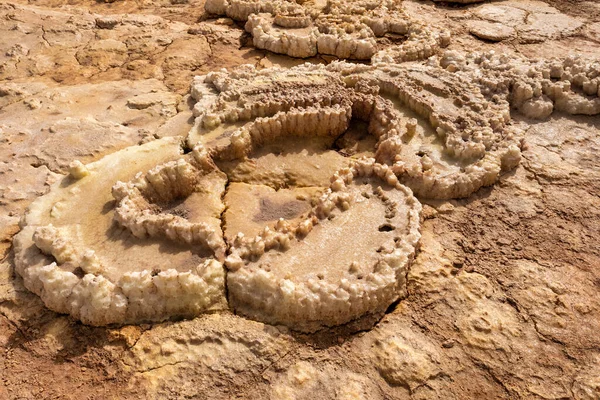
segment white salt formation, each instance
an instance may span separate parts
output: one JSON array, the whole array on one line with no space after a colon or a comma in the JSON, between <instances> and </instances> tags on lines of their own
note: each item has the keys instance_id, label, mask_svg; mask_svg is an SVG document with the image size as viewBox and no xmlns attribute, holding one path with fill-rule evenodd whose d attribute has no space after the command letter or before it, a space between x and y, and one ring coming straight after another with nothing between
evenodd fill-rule
<instances>
[{"instance_id":1,"label":"white salt formation","mask_svg":"<svg viewBox=\"0 0 600 400\"><path fill-rule=\"evenodd\" d=\"M263 0L207 0L204 7L209 13L227 16L235 20L246 22L245 29L252 35L254 47L290 56L303 58L315 56L318 54L335 56L343 59L374 60L400 62L427 58L449 44L450 35L447 31L434 28L409 17L403 9L401 0L363 0L359 1L341 0L332 0L325 2L295 2L284 0L269 1ZM380 52L379 38L388 37L398 44L389 45L386 50Z\"/></svg>"},{"instance_id":2,"label":"white salt formation","mask_svg":"<svg viewBox=\"0 0 600 400\"><path fill-rule=\"evenodd\" d=\"M406 274L418 247L420 202L412 195L443 199L466 197L519 164L523 133L511 124L510 106L533 118L545 118L555 109L572 114L599 114L599 64L579 59L528 61L489 54L466 55L451 51L421 63L360 65L337 61L326 66L307 64L289 69L274 68L258 70L250 65L197 77L192 86L196 121L186 140L190 152L183 155L180 141L169 137L122 150L87 165L74 161L67 175L31 205L14 240L16 269L30 290L38 294L49 308L93 325L142 322L193 316L228 305L240 314L269 323L284 324L301 331L312 331L383 313L392 302L406 295ZM301 27L309 20L292 4L277 19L282 26ZM239 18L251 15L251 7L236 11ZM229 5L262 3L232 1Z\"/></svg>"},{"instance_id":3,"label":"white salt formation","mask_svg":"<svg viewBox=\"0 0 600 400\"><path fill-rule=\"evenodd\" d=\"M225 252L225 245L222 236L218 214L204 221L190 222L187 218L168 212L161 212L161 205L167 205L179 199L202 196L196 200L200 207L222 210L219 188L224 188L226 181L223 173L218 171L202 147L198 146L193 152L189 162L183 159L169 162L151 169L144 175L138 174L134 180L127 183L118 182L111 190L118 204L115 210L115 220L138 238L154 237L167 238L173 241L197 245L211 250L217 259L222 260Z\"/></svg>"},{"instance_id":4,"label":"white salt formation","mask_svg":"<svg viewBox=\"0 0 600 400\"><path fill-rule=\"evenodd\" d=\"M454 51L448 51L438 59L431 59L430 63L438 65L478 84L486 97L506 99L516 109L529 118L538 119L547 118L555 110L570 114L593 115L600 114L600 61L574 56L563 59L537 60L530 60L503 54L495 54L494 52L465 54Z\"/></svg>"},{"instance_id":5,"label":"white salt formation","mask_svg":"<svg viewBox=\"0 0 600 400\"><path fill-rule=\"evenodd\" d=\"M158 321L174 317L193 317L208 310L226 308L223 266L211 251L200 252L168 241L157 241L142 239L115 225L113 219L117 219L111 189L116 182L130 180L141 170L149 170L157 164L181 158L181 149L179 141L168 138L116 152L84 167L76 163L71 169L70 175L55 183L48 194L35 200L22 220L22 231L14 237L16 271L23 277L26 288L40 296L49 309L62 313L69 314L87 324L100 325L115 323L138 323L144 321ZM210 248L219 250L217 244Z\"/></svg>"},{"instance_id":6,"label":"white salt formation","mask_svg":"<svg viewBox=\"0 0 600 400\"><path fill-rule=\"evenodd\" d=\"M228 284L230 305L239 313L273 324L285 324L303 331L311 331L322 327L342 324L366 314L382 314L392 301L406 296L406 276L420 237L419 226L420 203L413 197L411 191L399 183L391 169L373 161L358 161L353 167L344 169L332 177L330 187L306 216L292 225L281 219L273 229L265 228L260 235L250 238L239 235L235 239L225 263L229 269Z\"/></svg>"},{"instance_id":7,"label":"white salt formation","mask_svg":"<svg viewBox=\"0 0 600 400\"><path fill-rule=\"evenodd\" d=\"M216 72L196 79L191 93L197 100L196 123L188 138L190 147L199 142L213 150L218 158L234 159L249 156L253 149L283 134L287 136L293 127L300 136L311 132L312 136L339 135L346 129L351 118L368 123L368 133L375 139L371 154L379 162L390 166L401 182L407 185L419 196L434 198L449 198L466 197L483 186L494 184L501 172L515 167L519 163L522 133L510 125L510 109L507 100L490 101L483 96L479 86L467 79L438 67L418 64L407 65L381 64L370 66L345 63L333 63L327 66L305 65L290 69L268 69L259 71L249 66L230 72ZM207 99L213 102L208 107Z\"/></svg>"}]
</instances>

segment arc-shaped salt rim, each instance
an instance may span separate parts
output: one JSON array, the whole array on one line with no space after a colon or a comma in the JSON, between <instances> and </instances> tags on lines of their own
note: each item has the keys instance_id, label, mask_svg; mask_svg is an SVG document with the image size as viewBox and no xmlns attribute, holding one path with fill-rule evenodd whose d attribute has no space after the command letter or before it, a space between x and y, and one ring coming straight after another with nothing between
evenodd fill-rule
<instances>
[{"instance_id":1,"label":"arc-shaped salt rim","mask_svg":"<svg viewBox=\"0 0 600 400\"><path fill-rule=\"evenodd\" d=\"M80 163L73 163L77 173L56 182L48 193L32 202L21 222L21 230L13 239L16 272L22 277L26 288L39 296L48 308L57 312L69 314L84 323L94 325L137 323L148 321L160 321L174 317L193 317L208 310L226 308L224 284L225 279L223 265L215 260L205 260L184 273L171 268L160 271L127 272L115 279L108 279L106 272L110 266L104 265L93 250L81 247L74 240L82 236L80 230L84 229L80 223L68 223L62 226L54 226L47 221L61 214L60 202L83 193L79 185L104 176L118 166L141 157L164 160L180 154L180 140L173 138L166 138L121 150L83 167ZM54 262L49 261L49 256L54 258ZM139 162L143 165L150 163Z\"/></svg>"},{"instance_id":2,"label":"arc-shaped salt rim","mask_svg":"<svg viewBox=\"0 0 600 400\"><path fill-rule=\"evenodd\" d=\"M486 96L507 98L513 108L517 109L529 118L542 119L549 117L555 109L569 114L596 115L600 114L600 60L586 58L579 56L571 56L563 59L535 60L525 59L514 55L498 54L492 51L482 53L478 52L465 54L454 51L448 51L438 59L431 60L432 64L454 72L458 75L470 78L479 85Z\"/></svg>"},{"instance_id":3,"label":"arc-shaped salt rim","mask_svg":"<svg viewBox=\"0 0 600 400\"><path fill-rule=\"evenodd\" d=\"M151 271L127 272L116 282L112 282L101 274L104 268L92 250L77 251L67 240L60 228L49 225L39 227L27 226L14 239L15 253L25 255L26 259L35 259L41 256L32 253L32 249L24 238L33 236L36 246L46 254L54 256L57 261L46 265L27 265L17 258L16 267L17 271L23 278L26 288L39 296L47 307L53 311L70 315L86 324L97 326L112 324L138 323L144 321L161 321L178 316L191 318L214 307L220 307L225 281L223 265L217 261L212 259L205 261L191 270L185 272L169 269L155 273ZM64 262L81 269L82 274L77 274L60 268Z\"/></svg>"},{"instance_id":4,"label":"arc-shaped salt rim","mask_svg":"<svg viewBox=\"0 0 600 400\"><path fill-rule=\"evenodd\" d=\"M171 214L155 213L152 208L156 203L161 202L167 203L176 199L188 197L195 189L198 180L201 176L216 170L207 152L199 145L192 152L191 163L182 159L157 166L145 174L139 173L134 180L127 183L117 182L112 189L113 196L117 201L114 218L117 223L126 228L136 237L140 238L153 237L160 237L187 244L201 245L213 251L216 259L222 259L225 252L225 243L221 234L207 224L202 222L194 223L188 221L184 218Z\"/></svg>"},{"instance_id":5,"label":"arc-shaped salt rim","mask_svg":"<svg viewBox=\"0 0 600 400\"><path fill-rule=\"evenodd\" d=\"M278 112L287 111L293 108L305 108L311 106L329 107L336 104L342 104L350 93L345 88L337 73L329 73L322 69L312 70L303 68L290 71L283 77L275 78L266 73L262 73L251 66L245 65L231 71L214 72L195 78L192 87L191 94L197 102L194 107L194 113L203 128L213 128L224 123L235 123L241 121L250 121L260 117L267 117L272 116ZM259 101L248 101L247 96L260 95ZM323 96L323 91L327 91L328 96Z\"/></svg>"},{"instance_id":6,"label":"arc-shaped salt rim","mask_svg":"<svg viewBox=\"0 0 600 400\"><path fill-rule=\"evenodd\" d=\"M323 326L331 326L346 323L365 314L382 312L394 301L405 295L405 274L415 254L420 237L420 215L421 205L408 188L399 183L395 175L389 167L376 163L373 159L357 161L352 167L339 171L332 179L332 184L308 215L294 226L281 220L273 229L265 228L261 235L254 238L236 237L225 263L229 270L228 283L230 302L237 311L269 323L282 323L300 330L311 331ZM405 204L408 208L408 233L403 236L391 253L383 254L373 267L372 271L359 280L351 274L337 282L326 282L316 279L295 283L285 278L276 278L273 273L264 269L247 269L243 267L249 260L258 261L263 254L270 251L285 251L296 238L304 238L321 221L328 218L335 208L345 211L350 208L346 187L352 183L355 177L364 177L383 181L405 195Z\"/></svg>"},{"instance_id":7,"label":"arc-shaped salt rim","mask_svg":"<svg viewBox=\"0 0 600 400\"><path fill-rule=\"evenodd\" d=\"M454 75L425 66L410 66L406 67L387 66L372 68L381 93L395 98L427 120L439 138L443 140L445 154L468 163L458 171L440 175L432 174L424 156L419 163L411 163L399 156L406 138L412 136L409 125L404 134L391 136L379 143L376 156L378 161L393 164L393 168L403 183L409 186L417 195L430 198L455 198L466 197L483 186L489 186L497 180L501 172L514 168L520 161L521 155L520 150L523 132L511 125L507 102L492 103L486 100L477 87ZM433 89L440 92L440 97L453 98L459 102L459 114L455 115L448 114L448 108L443 101L439 103L424 95L428 90L422 90L423 83L418 78L422 76L433 77L445 85Z\"/></svg>"},{"instance_id":8,"label":"arc-shaped salt rim","mask_svg":"<svg viewBox=\"0 0 600 400\"><path fill-rule=\"evenodd\" d=\"M298 4L294 3L289 3L285 5L280 7L277 13L274 17L274 21L275 25L282 27L289 28L303 28L309 26L312 20L311 16L307 14L306 9Z\"/></svg>"},{"instance_id":9,"label":"arc-shaped salt rim","mask_svg":"<svg viewBox=\"0 0 600 400\"><path fill-rule=\"evenodd\" d=\"M280 0L206 0L205 10L212 14L225 15L236 20L246 22L245 29L252 35L254 47L290 56L303 58L315 56L319 54L333 55L343 59L372 60L376 62L400 62L426 59L449 44L450 35L447 30L433 27L409 17L402 8L402 2L398 0L371 0L358 2L347 0L330 0L323 9L309 2L305 4L296 4ZM391 45L385 50L377 52L377 38L389 33L403 35L407 38L402 44ZM275 27L292 29L283 30Z\"/></svg>"},{"instance_id":10,"label":"arc-shaped salt rim","mask_svg":"<svg viewBox=\"0 0 600 400\"><path fill-rule=\"evenodd\" d=\"M520 149L523 132L510 125L510 103L501 99L488 100L482 93L479 86L458 75L434 66L378 64L373 66L333 62L327 66L306 65L286 70L276 68L258 71L248 66L230 73L224 72L213 73L196 81L194 93L202 104L203 93L216 91L217 100L210 107L198 110L196 127L188 137L197 139L220 124L237 123L259 117L268 117L297 108L328 108L337 103L343 105L350 103L352 107L352 116L369 122L369 130L378 140L375 150L378 162L394 166L394 170L402 182L409 186L419 196L431 198L451 198L466 197L481 187L493 184L502 172L513 168L520 162ZM456 160L462 166L438 172L431 168L431 161L428 156L421 158L414 154L407 158L411 139L416 133L416 120L402 119L391 102L384 98L393 98L428 121L443 144L444 154ZM238 133L253 126L247 123ZM301 83L296 80L302 76L308 77ZM258 92L255 81L260 82Z\"/></svg>"},{"instance_id":11,"label":"arc-shaped salt rim","mask_svg":"<svg viewBox=\"0 0 600 400\"><path fill-rule=\"evenodd\" d=\"M220 159L243 159L265 144L278 138L291 136L300 137L315 137L324 136L337 137L347 130L352 114L352 109L350 105L343 106L335 105L331 107L310 107L303 109L293 109L288 112L280 112L271 117L265 118L258 118L252 123L243 128L239 129L233 133L229 144L213 151L214 157Z\"/></svg>"},{"instance_id":12,"label":"arc-shaped salt rim","mask_svg":"<svg viewBox=\"0 0 600 400\"><path fill-rule=\"evenodd\" d=\"M411 24L406 31L407 39L405 43L398 46L391 46L374 54L371 60L374 63L398 63L411 61L424 60L436 54L443 48L447 47L450 43L450 33L446 30L441 29L435 30L429 30L426 24L416 22Z\"/></svg>"}]
</instances>

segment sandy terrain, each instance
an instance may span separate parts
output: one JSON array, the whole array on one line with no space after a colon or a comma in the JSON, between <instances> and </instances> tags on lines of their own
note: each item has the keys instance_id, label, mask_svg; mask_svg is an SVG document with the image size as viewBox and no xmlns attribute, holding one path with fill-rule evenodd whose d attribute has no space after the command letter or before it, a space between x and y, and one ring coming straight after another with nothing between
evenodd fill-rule
<instances>
[{"instance_id":1,"label":"sandy terrain","mask_svg":"<svg viewBox=\"0 0 600 400\"><path fill-rule=\"evenodd\" d=\"M213 309L193 319L122 326L93 327L49 310L38 296L28 291L16 270L12 239L28 206L68 173L71 161L90 163L128 147L154 142L169 137L184 138L194 125L193 100L189 91L194 76L251 63L258 70L275 66L290 67L307 62L326 65L336 58L325 54L301 60L255 48L242 22L204 12L204 0L19 1L0 2L0 367L0 399L143 399L147 398L248 399L600 399L600 116L571 115L557 110L549 118L534 120L513 109L511 122L525 133L519 166L501 176L497 183L460 200L429 200L422 198L420 249L406 276L406 297L392 304L379 320L349 324L305 334L283 325L272 326L239 315L228 309ZM447 51L490 51L532 59L579 55L598 58L600 54L600 4L593 1L503 0L464 5L428 1L404 0L404 8L411 17L452 33ZM239 226L256 232L256 219L244 226L245 211L258 209L248 192L264 193L270 203L292 202L298 211L285 210L276 216L292 219L307 209L306 198L275 190L288 184L283 178L262 175L245 165L227 166L232 189L224 197L226 207L223 233L230 240ZM282 145L275 143L252 166L274 172ZM322 189L321 176L306 174L311 183L296 182L305 197ZM313 150L325 164L340 166L339 153ZM385 38L377 40L378 50L394 43Z\"/></svg>"}]
</instances>

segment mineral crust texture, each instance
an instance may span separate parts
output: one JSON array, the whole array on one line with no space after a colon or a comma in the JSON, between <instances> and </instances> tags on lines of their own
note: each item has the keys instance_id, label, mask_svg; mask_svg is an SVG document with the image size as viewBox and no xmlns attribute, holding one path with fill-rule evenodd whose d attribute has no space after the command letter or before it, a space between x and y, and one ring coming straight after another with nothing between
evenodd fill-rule
<instances>
[{"instance_id":1,"label":"mineral crust texture","mask_svg":"<svg viewBox=\"0 0 600 400\"><path fill-rule=\"evenodd\" d=\"M25 399L397 400L546 399L600 400L600 64L600 0L572 0L12 0L0 2L0 346L0 400Z\"/></svg>"},{"instance_id":2,"label":"mineral crust texture","mask_svg":"<svg viewBox=\"0 0 600 400\"><path fill-rule=\"evenodd\" d=\"M38 294L48 307L94 325L151 321L193 316L228 305L241 315L272 324L284 324L301 331L313 331L370 316L381 316L391 303L406 296L406 275L419 245L421 203L413 196L432 199L460 199L496 182L503 171L514 169L520 161L523 132L510 120L511 107L532 118L546 118L556 109L572 114L598 114L598 64L578 58L546 61L528 61L487 53L467 55L453 51L420 63L359 65L345 62L259 70L249 65L196 77L191 89L195 122L185 141L186 155L177 139L166 138L121 150L89 165L72 161L67 175L31 205L15 238L16 268L30 290ZM279 22L288 25L305 23L289 18ZM237 18L247 18L237 8Z\"/></svg>"},{"instance_id":3,"label":"mineral crust texture","mask_svg":"<svg viewBox=\"0 0 600 400\"><path fill-rule=\"evenodd\" d=\"M450 36L448 31L430 26L409 16L403 9L401 0L362 0L358 1L342 0L332 0L325 2L295 2L284 0L269 1L261 0L207 0L205 7L209 13L228 16L232 19L245 22L245 29L252 35L254 47L290 56L304 58L320 55L332 55L342 59L379 60L402 62L427 58L449 44ZM381 50L382 38L394 43Z\"/></svg>"},{"instance_id":4,"label":"mineral crust texture","mask_svg":"<svg viewBox=\"0 0 600 400\"><path fill-rule=\"evenodd\" d=\"M49 193L32 203L22 221L22 230L14 238L16 270L23 278L26 287L40 296L46 305L54 311L69 314L87 324L96 325L162 320L178 316L191 317L208 310L223 309L226 305L223 268L215 253L220 247L210 242L209 250L199 252L169 241L143 240L138 230L133 233L115 224L113 220L122 221L123 203L115 207L111 190L117 181L131 179L141 170L157 171L153 168L156 164L180 158L180 143L177 139L166 138L116 152L86 166L87 174L81 174L82 166L72 169L71 174L56 182Z\"/></svg>"},{"instance_id":5,"label":"mineral crust texture","mask_svg":"<svg viewBox=\"0 0 600 400\"><path fill-rule=\"evenodd\" d=\"M562 59L538 60L529 60L504 54L497 54L493 51L482 53L469 53L465 54L449 50L439 58L439 65L444 68L464 77L473 79L480 86L482 91L487 97L492 98L497 95L507 99L513 107L529 118L542 119L549 117L555 109L572 115L600 115L600 61L577 56L573 56ZM431 58L430 62L435 63L436 59Z\"/></svg>"},{"instance_id":6,"label":"mineral crust texture","mask_svg":"<svg viewBox=\"0 0 600 400\"><path fill-rule=\"evenodd\" d=\"M511 124L509 102L501 97L488 100L483 94L479 85L472 83L469 77L454 73L435 65L415 64L400 65L383 63L370 66L345 63L333 63L327 66L305 65L290 69L257 70L251 67L245 67L232 72L216 72L196 79L191 93L196 100L196 123L187 139L190 146L200 142L215 151L219 158L237 158L245 156L258 144L292 129L301 130L301 135L338 136L354 121L364 121L368 126L368 132L374 139L371 154L380 163L388 165L398 178L419 196L443 199L465 197L482 187L493 184L502 172L513 168L519 163L522 132Z\"/></svg>"}]
</instances>

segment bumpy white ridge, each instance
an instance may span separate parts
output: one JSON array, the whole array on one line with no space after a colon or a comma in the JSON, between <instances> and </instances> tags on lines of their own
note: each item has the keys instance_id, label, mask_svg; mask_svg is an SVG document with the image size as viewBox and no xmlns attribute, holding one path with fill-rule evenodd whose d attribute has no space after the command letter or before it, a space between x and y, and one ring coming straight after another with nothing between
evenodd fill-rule
<instances>
[{"instance_id":1,"label":"bumpy white ridge","mask_svg":"<svg viewBox=\"0 0 600 400\"><path fill-rule=\"evenodd\" d=\"M449 44L450 34L445 30L435 28L409 17L403 9L401 0L329 0L325 7L315 2L294 2L283 0L268 1L264 0L208 0L205 4L205 8L209 13L227 16L235 20L246 21L245 29L252 35L254 47L290 56L303 58L315 56L318 54L331 55L344 59L353 59L398 62L425 59ZM402 35L407 39L399 45L389 45L386 50L378 52L377 39L387 35Z\"/></svg>"}]
</instances>

